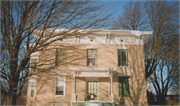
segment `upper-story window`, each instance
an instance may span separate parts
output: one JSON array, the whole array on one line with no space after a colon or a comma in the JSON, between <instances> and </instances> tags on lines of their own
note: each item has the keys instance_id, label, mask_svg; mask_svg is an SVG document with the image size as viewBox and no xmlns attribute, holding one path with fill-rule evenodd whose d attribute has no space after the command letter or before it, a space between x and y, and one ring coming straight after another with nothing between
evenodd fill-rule
<instances>
[{"instance_id":1,"label":"upper-story window","mask_svg":"<svg viewBox=\"0 0 180 106\"><path fill-rule=\"evenodd\" d=\"M96 49L88 49L87 52L87 66L96 66L96 63L97 51Z\"/></svg>"},{"instance_id":2,"label":"upper-story window","mask_svg":"<svg viewBox=\"0 0 180 106\"><path fill-rule=\"evenodd\" d=\"M64 48L57 48L56 51L56 65L58 66L62 65L66 65L66 49Z\"/></svg>"},{"instance_id":3,"label":"upper-story window","mask_svg":"<svg viewBox=\"0 0 180 106\"><path fill-rule=\"evenodd\" d=\"M37 63L37 59L31 59L31 72L34 73L35 72Z\"/></svg>"},{"instance_id":4,"label":"upper-story window","mask_svg":"<svg viewBox=\"0 0 180 106\"><path fill-rule=\"evenodd\" d=\"M128 57L127 56L127 50L125 49L118 49L118 66L127 66L128 65L127 62Z\"/></svg>"}]
</instances>

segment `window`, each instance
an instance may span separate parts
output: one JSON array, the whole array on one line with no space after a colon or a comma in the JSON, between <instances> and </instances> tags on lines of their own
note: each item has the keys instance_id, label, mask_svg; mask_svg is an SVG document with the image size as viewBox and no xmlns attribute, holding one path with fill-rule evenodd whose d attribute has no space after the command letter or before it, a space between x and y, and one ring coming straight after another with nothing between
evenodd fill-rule
<instances>
[{"instance_id":1,"label":"window","mask_svg":"<svg viewBox=\"0 0 180 106\"><path fill-rule=\"evenodd\" d=\"M56 65L58 66L62 65L66 65L66 49L64 48L60 48L56 49Z\"/></svg>"},{"instance_id":2,"label":"window","mask_svg":"<svg viewBox=\"0 0 180 106\"><path fill-rule=\"evenodd\" d=\"M55 78L55 95L66 95L64 94L65 86L65 77L57 76Z\"/></svg>"},{"instance_id":3,"label":"window","mask_svg":"<svg viewBox=\"0 0 180 106\"><path fill-rule=\"evenodd\" d=\"M87 66L96 66L96 49L88 49L87 52Z\"/></svg>"},{"instance_id":4,"label":"window","mask_svg":"<svg viewBox=\"0 0 180 106\"><path fill-rule=\"evenodd\" d=\"M123 49L118 49L118 66L127 66L127 50Z\"/></svg>"},{"instance_id":5,"label":"window","mask_svg":"<svg viewBox=\"0 0 180 106\"><path fill-rule=\"evenodd\" d=\"M35 72L37 63L37 59L31 59L31 72L34 73Z\"/></svg>"},{"instance_id":6,"label":"window","mask_svg":"<svg viewBox=\"0 0 180 106\"><path fill-rule=\"evenodd\" d=\"M30 93L30 97L34 97L34 91L35 83L33 81L31 84Z\"/></svg>"},{"instance_id":7,"label":"window","mask_svg":"<svg viewBox=\"0 0 180 106\"><path fill-rule=\"evenodd\" d=\"M128 77L119 77L119 96L122 97L129 97L130 96L129 91L129 86Z\"/></svg>"}]
</instances>

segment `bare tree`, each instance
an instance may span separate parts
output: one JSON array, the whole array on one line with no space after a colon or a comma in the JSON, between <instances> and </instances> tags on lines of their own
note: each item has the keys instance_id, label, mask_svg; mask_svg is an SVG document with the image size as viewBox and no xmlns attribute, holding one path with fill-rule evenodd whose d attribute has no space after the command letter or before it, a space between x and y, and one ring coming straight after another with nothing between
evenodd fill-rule
<instances>
[{"instance_id":1,"label":"bare tree","mask_svg":"<svg viewBox=\"0 0 180 106\"><path fill-rule=\"evenodd\" d=\"M155 71L157 66L159 62L162 57L166 57L171 55L171 57L178 56L176 55L171 53L173 53L172 51L172 47L174 52L175 50L177 55L178 51L178 50L176 46L174 46L178 44L178 41L174 42L174 40L178 38L179 33L178 30L179 27L178 22L179 24L178 17L178 2L174 2L170 4L166 1L150 1L152 2L148 2L145 4L145 8L149 18L149 21L153 30L152 38L151 36L149 40L149 41L146 42L145 47L145 53L146 67L145 65L146 71L146 79ZM166 54L168 53L169 55Z\"/></svg>"},{"instance_id":2,"label":"bare tree","mask_svg":"<svg viewBox=\"0 0 180 106\"><path fill-rule=\"evenodd\" d=\"M158 104L165 105L166 98L168 90L175 84L178 83L174 80L178 79L179 73L179 71L177 67L179 66L179 62L177 62L171 59L173 61L166 61L170 58L162 58L161 61L158 66L158 69L155 71L153 73L149 78L150 79L152 83L154 88L155 88L157 101Z\"/></svg>"},{"instance_id":3,"label":"bare tree","mask_svg":"<svg viewBox=\"0 0 180 106\"><path fill-rule=\"evenodd\" d=\"M44 47L58 40L61 40L71 36L76 36L79 28L83 28L83 30L90 28L96 28L104 26L104 22L108 17L110 15L105 14L105 10L103 5L98 5L93 2L89 1L65 1L60 1L1 1L1 37L2 41L1 46L1 56L7 56L3 62L2 60L1 67L1 86L2 84L1 91L5 96L7 101L7 105L15 105L17 96L19 95L22 89L28 78L32 74L28 72L29 65L30 55L33 53L44 49ZM33 32L37 32L39 36L35 36L36 40L32 35ZM61 31L57 31L56 28L65 28L66 30ZM47 30L51 28L50 32Z\"/></svg>"},{"instance_id":4,"label":"bare tree","mask_svg":"<svg viewBox=\"0 0 180 106\"><path fill-rule=\"evenodd\" d=\"M170 88L178 82L175 83L174 80L179 78L177 76L179 75L178 71L179 59L178 52L179 54L179 48L176 46L180 44L179 43L178 38L179 40L179 30L178 32L179 24L178 26L179 21L178 2L158 1L153 1L149 2L146 2L145 7L147 13L149 18L149 21L153 30L153 33L149 40L146 42L145 47L145 58L146 62L145 66L146 70L146 79L150 79L156 92L157 103L162 105L165 104L165 103L167 92Z\"/></svg>"},{"instance_id":5,"label":"bare tree","mask_svg":"<svg viewBox=\"0 0 180 106\"><path fill-rule=\"evenodd\" d=\"M119 17L116 19L114 19L112 27L114 29L132 30L142 30L146 28L145 26L147 23L145 17L145 12L142 4L140 3L142 2L136 2L134 3L133 1L129 1L131 2L127 3L127 5L123 6L124 12L122 16L120 14Z\"/></svg>"}]
</instances>

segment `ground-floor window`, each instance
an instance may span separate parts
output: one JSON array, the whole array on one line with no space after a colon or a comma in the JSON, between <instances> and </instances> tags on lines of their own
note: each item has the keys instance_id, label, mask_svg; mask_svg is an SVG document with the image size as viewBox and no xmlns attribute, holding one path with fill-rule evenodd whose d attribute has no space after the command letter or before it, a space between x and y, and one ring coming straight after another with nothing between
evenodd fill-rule
<instances>
[{"instance_id":1,"label":"ground-floor window","mask_svg":"<svg viewBox=\"0 0 180 106\"><path fill-rule=\"evenodd\" d=\"M119 96L122 97L129 97L130 96L129 89L129 83L128 78L130 77L119 77Z\"/></svg>"},{"instance_id":2,"label":"ground-floor window","mask_svg":"<svg viewBox=\"0 0 180 106\"><path fill-rule=\"evenodd\" d=\"M34 87L35 83L33 81L31 84L30 97L34 97Z\"/></svg>"},{"instance_id":3,"label":"ground-floor window","mask_svg":"<svg viewBox=\"0 0 180 106\"><path fill-rule=\"evenodd\" d=\"M60 76L56 76L55 79L55 95L65 95L65 77Z\"/></svg>"},{"instance_id":4,"label":"ground-floor window","mask_svg":"<svg viewBox=\"0 0 180 106\"><path fill-rule=\"evenodd\" d=\"M30 98L34 98L35 96L35 80L34 79L30 79L28 83L29 83L29 96Z\"/></svg>"}]
</instances>

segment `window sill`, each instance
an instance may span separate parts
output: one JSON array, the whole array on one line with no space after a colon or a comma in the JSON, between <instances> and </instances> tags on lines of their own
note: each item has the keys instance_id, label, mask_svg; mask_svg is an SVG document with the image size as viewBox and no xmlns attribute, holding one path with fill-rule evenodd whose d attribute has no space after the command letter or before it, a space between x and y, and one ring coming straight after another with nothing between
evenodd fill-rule
<instances>
[{"instance_id":1,"label":"window sill","mask_svg":"<svg viewBox=\"0 0 180 106\"><path fill-rule=\"evenodd\" d=\"M121 68L122 67L129 67L127 66L117 66Z\"/></svg>"},{"instance_id":2,"label":"window sill","mask_svg":"<svg viewBox=\"0 0 180 106\"><path fill-rule=\"evenodd\" d=\"M86 66L89 67L98 67L96 66Z\"/></svg>"},{"instance_id":3,"label":"window sill","mask_svg":"<svg viewBox=\"0 0 180 106\"><path fill-rule=\"evenodd\" d=\"M65 95L56 95L53 97L65 97Z\"/></svg>"}]
</instances>

